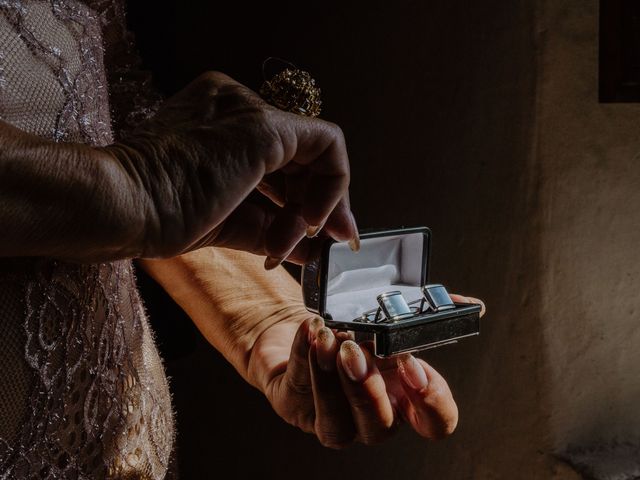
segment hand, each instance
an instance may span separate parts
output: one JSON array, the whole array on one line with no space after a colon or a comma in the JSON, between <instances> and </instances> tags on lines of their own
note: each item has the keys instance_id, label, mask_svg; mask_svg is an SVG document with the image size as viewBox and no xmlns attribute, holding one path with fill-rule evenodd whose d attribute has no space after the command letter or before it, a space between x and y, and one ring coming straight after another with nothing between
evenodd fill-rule
<instances>
[{"instance_id":1,"label":"hand","mask_svg":"<svg viewBox=\"0 0 640 480\"><path fill-rule=\"evenodd\" d=\"M252 380L265 394L278 414L288 422L306 432L315 434L323 445L333 448L342 448L355 441L367 444L379 443L392 435L399 423L404 420L420 435L429 439L438 439L453 433L458 421L458 410L446 381L438 372L422 360L409 355L388 359L378 359L372 355L366 345L359 346L344 332L335 333L323 325L321 318L307 316L303 322L295 318L277 323L264 331L252 349L249 370ZM479 300L453 295L454 302L463 303L469 302L483 304Z\"/></svg>"},{"instance_id":2,"label":"hand","mask_svg":"<svg viewBox=\"0 0 640 480\"><path fill-rule=\"evenodd\" d=\"M300 262L306 261L311 243L304 235L314 236L323 225L326 232L337 240L351 240L357 243L357 229L348 201L349 165L343 134L336 125L317 119L300 116L271 107L256 94L223 74L210 72L201 76L165 104L155 117L145 123L122 143L103 149L116 157L147 193L146 200L137 206L147 217L145 256L172 256L209 245L222 246L270 256L265 266L273 268L285 258ZM257 187L273 202L255 202L246 198Z\"/></svg>"}]
</instances>

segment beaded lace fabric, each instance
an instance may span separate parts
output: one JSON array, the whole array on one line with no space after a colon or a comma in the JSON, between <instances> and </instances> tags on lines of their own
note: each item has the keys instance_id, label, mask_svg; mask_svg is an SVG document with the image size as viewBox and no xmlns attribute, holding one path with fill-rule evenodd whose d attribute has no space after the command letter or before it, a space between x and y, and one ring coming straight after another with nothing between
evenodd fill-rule
<instances>
[{"instance_id":1,"label":"beaded lace fabric","mask_svg":"<svg viewBox=\"0 0 640 480\"><path fill-rule=\"evenodd\" d=\"M0 259L0 479L163 479L166 475L174 434L169 391L163 368L137 292L130 260L88 265L67 263L50 259L14 259ZM105 145L113 142L113 131L131 125L151 112L157 99L140 70L125 26L122 0L85 1L69 0L0 0L0 119L26 131L57 141Z\"/></svg>"}]
</instances>

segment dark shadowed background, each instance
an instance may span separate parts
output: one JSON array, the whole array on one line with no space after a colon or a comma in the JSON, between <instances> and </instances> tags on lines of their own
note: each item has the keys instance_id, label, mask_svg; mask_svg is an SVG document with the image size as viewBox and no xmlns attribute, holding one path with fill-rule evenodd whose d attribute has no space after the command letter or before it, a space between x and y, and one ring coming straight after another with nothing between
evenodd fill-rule
<instances>
[{"instance_id":1,"label":"dark shadowed background","mask_svg":"<svg viewBox=\"0 0 640 480\"><path fill-rule=\"evenodd\" d=\"M637 347L639 341L637 288L640 265L623 254L638 245L638 212L629 205L640 204L636 163L638 107L597 104L597 1L401 0L396 1L252 2L174 2L170 8L155 2L130 2L129 17L147 66L154 72L158 86L169 96L206 69L219 70L257 90L262 82L262 61L269 56L282 57L311 72L323 90L323 117L339 124L346 134L352 167L351 204L361 227L427 225L433 229L431 280L485 300L489 309L480 337L423 354L448 379L461 411L459 430L448 440L429 444L406 430L384 445L336 452L321 447L314 439L283 423L272 411L262 395L244 383L154 286L142 278L143 289L171 380L178 423L178 445L181 475L189 479L223 478L336 479L431 479L574 478L553 456L568 447L622 439L639 428L637 415L630 410L640 397ZM594 295L625 301L596 303Z\"/></svg>"},{"instance_id":2,"label":"dark shadowed background","mask_svg":"<svg viewBox=\"0 0 640 480\"><path fill-rule=\"evenodd\" d=\"M339 124L346 134L352 167L351 203L360 227L428 225L434 232L430 278L458 291L485 298L490 312L483 336L425 356L449 379L462 411L460 429L452 439L430 446L409 431L383 446L335 452L322 448L314 439L283 423L272 411L262 395L247 385L183 318L174 317L153 294L146 299L166 357L177 413L180 471L185 478L214 478L220 464L230 468L230 478L334 478L421 478L426 471L441 479L452 463L468 464L474 451L454 447L479 428L500 429L482 397L490 394L472 379L492 369L491 362L516 364L523 353L510 351L503 340L499 318L507 319L506 307L512 281L508 258L536 254L518 220L525 215L529 132L535 75L530 2L401 1L395 2L326 2L311 4L296 2L176 2L168 9L131 2L128 14L144 59L164 93L171 95L207 68L218 70L257 90L262 82L262 61L269 56L282 57L311 72L323 90L323 117ZM503 351L497 359L482 354L488 349ZM533 331L528 349L539 342ZM538 393L524 390L519 393L530 398Z\"/></svg>"}]
</instances>

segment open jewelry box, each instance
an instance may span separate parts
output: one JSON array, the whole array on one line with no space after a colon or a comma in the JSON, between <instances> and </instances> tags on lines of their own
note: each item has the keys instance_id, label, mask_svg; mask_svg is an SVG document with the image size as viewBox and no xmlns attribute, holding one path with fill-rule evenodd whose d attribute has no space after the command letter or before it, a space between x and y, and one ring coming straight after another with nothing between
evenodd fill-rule
<instances>
[{"instance_id":1,"label":"open jewelry box","mask_svg":"<svg viewBox=\"0 0 640 480\"><path fill-rule=\"evenodd\" d=\"M304 299L307 309L322 316L328 327L355 332L357 341L373 340L376 356L386 357L401 353L421 350L455 342L462 338L479 334L479 316L481 308L476 304L453 303L442 285L427 285L431 234L427 227L378 231L361 234L361 247L359 252L352 252L347 244L327 240L318 259L308 263L303 267L302 282Z\"/></svg>"}]
</instances>

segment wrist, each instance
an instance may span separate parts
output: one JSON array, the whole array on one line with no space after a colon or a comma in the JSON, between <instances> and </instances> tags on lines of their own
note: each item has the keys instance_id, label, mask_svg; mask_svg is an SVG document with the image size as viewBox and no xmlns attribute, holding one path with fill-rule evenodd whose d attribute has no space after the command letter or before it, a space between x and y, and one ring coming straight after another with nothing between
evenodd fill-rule
<instances>
[{"instance_id":1,"label":"wrist","mask_svg":"<svg viewBox=\"0 0 640 480\"><path fill-rule=\"evenodd\" d=\"M243 368L241 373L245 380L262 392L266 394L273 379L285 372L290 352L296 333L303 322L313 316L300 305L288 305L276 311L263 311L258 318L265 319L258 324L258 328L248 335L238 337L236 344L236 350L242 361ZM274 357L278 357L280 361L273 361Z\"/></svg>"},{"instance_id":2,"label":"wrist","mask_svg":"<svg viewBox=\"0 0 640 480\"><path fill-rule=\"evenodd\" d=\"M241 375L251 383L259 387L249 370L249 364L255 352L255 347L266 332L277 326L285 333L284 325L297 325L310 315L305 309L301 297L299 284L282 268L266 272L263 267L263 258L243 252L219 248L204 248L166 260L140 260L141 264L163 287L191 318L205 338L231 362ZM283 333L282 343L288 341Z\"/></svg>"},{"instance_id":3,"label":"wrist","mask_svg":"<svg viewBox=\"0 0 640 480\"><path fill-rule=\"evenodd\" d=\"M91 155L94 159L98 179L94 187L93 197L96 201L95 216L87 221L92 224L99 223L102 228L101 236L106 245L107 250L114 251L106 257L121 258L134 258L144 255L149 216L149 202L134 172L108 147L91 148ZM95 222L95 218L100 218L99 222Z\"/></svg>"},{"instance_id":4,"label":"wrist","mask_svg":"<svg viewBox=\"0 0 640 480\"><path fill-rule=\"evenodd\" d=\"M112 157L100 149L76 143L56 143L24 132L0 121L0 136L3 146L0 156L0 223L5 230L0 243L0 248L5 256L45 256L83 262L105 261L133 256L139 253L140 224L145 217L135 199L136 193L127 174Z\"/></svg>"}]
</instances>

